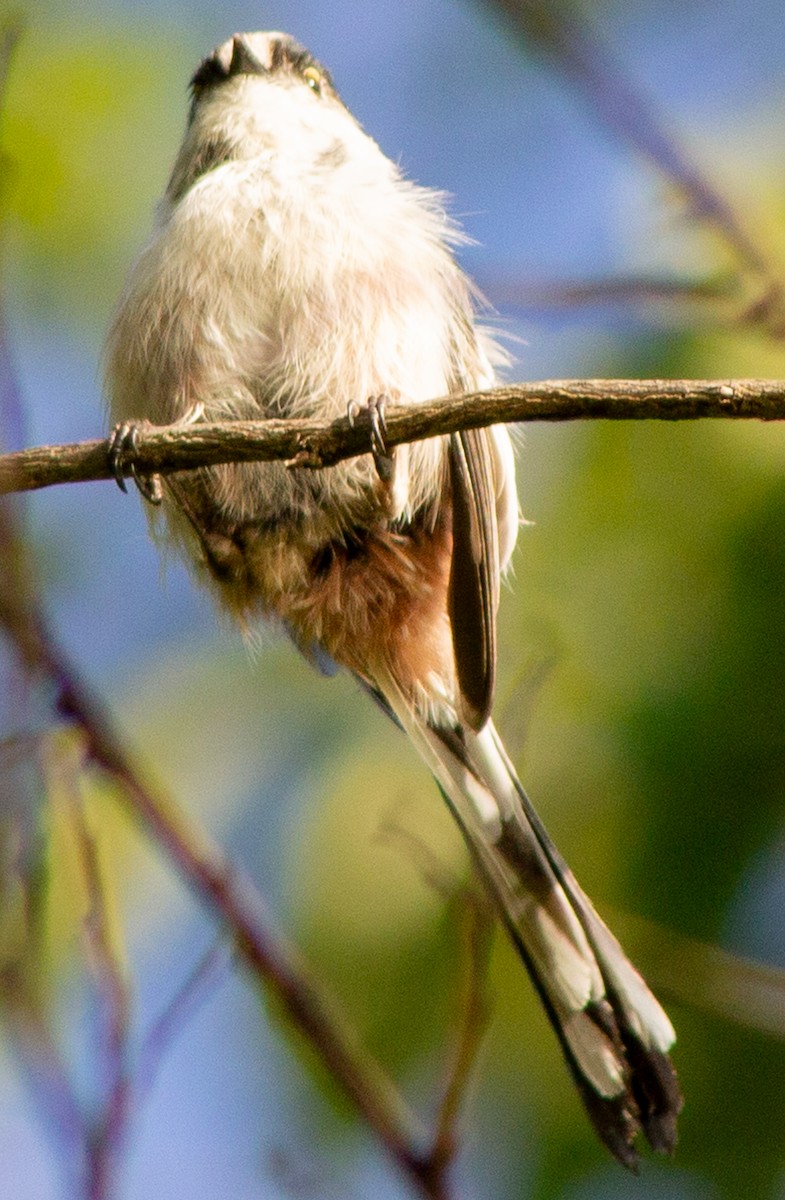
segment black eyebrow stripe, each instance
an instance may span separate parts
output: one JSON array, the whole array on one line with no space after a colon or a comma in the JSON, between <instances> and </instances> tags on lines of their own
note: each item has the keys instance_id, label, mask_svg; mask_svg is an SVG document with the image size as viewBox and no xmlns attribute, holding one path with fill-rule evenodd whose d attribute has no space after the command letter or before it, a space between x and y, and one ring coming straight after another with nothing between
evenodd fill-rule
<instances>
[{"instance_id":1,"label":"black eyebrow stripe","mask_svg":"<svg viewBox=\"0 0 785 1200\"><path fill-rule=\"evenodd\" d=\"M202 61L189 82L192 91L217 83L226 78L226 72L218 60L215 54L211 54Z\"/></svg>"},{"instance_id":2,"label":"black eyebrow stripe","mask_svg":"<svg viewBox=\"0 0 785 1200\"><path fill-rule=\"evenodd\" d=\"M335 93L335 88L331 75L314 57L306 48L293 40L276 40L271 43L270 66L263 72L272 74L278 71L288 71L301 77L308 68L313 68L318 71L322 80ZM192 116L196 101L201 93L224 82L231 73L218 57L215 50L201 62L190 81L190 89L193 100L191 110Z\"/></svg>"}]
</instances>

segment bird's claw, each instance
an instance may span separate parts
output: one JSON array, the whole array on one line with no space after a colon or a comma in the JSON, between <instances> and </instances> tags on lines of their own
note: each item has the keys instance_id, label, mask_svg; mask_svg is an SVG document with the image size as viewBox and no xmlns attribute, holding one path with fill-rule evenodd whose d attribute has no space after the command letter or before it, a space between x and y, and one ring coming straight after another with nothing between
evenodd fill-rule
<instances>
[{"instance_id":1,"label":"bird's claw","mask_svg":"<svg viewBox=\"0 0 785 1200\"><path fill-rule=\"evenodd\" d=\"M389 398L383 395L368 398L365 406L361 406L352 400L347 407L347 415L351 425L355 424L357 417L361 411L367 415L370 431L371 452L379 478L386 483L392 479L393 471L393 456L387 445L386 438L387 431L385 413Z\"/></svg>"},{"instance_id":2,"label":"bird's claw","mask_svg":"<svg viewBox=\"0 0 785 1200\"><path fill-rule=\"evenodd\" d=\"M160 505L163 495L160 474L146 474L138 470L135 461L138 446L139 426L132 422L122 422L115 427L111 434L108 455L110 467L114 478L122 491L127 493L126 474L131 477L142 496L152 505Z\"/></svg>"}]
</instances>

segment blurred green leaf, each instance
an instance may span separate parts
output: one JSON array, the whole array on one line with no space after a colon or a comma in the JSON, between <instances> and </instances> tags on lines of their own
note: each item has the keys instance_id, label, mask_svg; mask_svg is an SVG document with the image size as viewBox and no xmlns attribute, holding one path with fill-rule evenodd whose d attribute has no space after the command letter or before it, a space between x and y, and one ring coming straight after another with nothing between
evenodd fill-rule
<instances>
[{"instance_id":1,"label":"blurred green leaf","mask_svg":"<svg viewBox=\"0 0 785 1200\"><path fill-rule=\"evenodd\" d=\"M29 302L64 317L74 305L74 277L79 279L78 321L97 314L101 319L118 290L130 255L138 248L157 197L161 193L183 119L183 90L169 64L182 50L175 38L162 30L155 40L128 31L94 31L48 23L28 29L19 45L10 74L3 135L4 164L8 173L9 231L15 235L15 285L23 288Z\"/></svg>"}]
</instances>

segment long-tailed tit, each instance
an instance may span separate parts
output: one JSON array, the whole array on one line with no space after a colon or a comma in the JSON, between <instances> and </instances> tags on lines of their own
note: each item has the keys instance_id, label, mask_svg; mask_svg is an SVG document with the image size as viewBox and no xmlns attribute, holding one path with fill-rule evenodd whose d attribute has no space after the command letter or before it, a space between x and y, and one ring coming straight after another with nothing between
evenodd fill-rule
<instances>
[{"instance_id":1,"label":"long-tailed tit","mask_svg":"<svg viewBox=\"0 0 785 1200\"><path fill-rule=\"evenodd\" d=\"M675 1036L667 1016L600 918L551 841L522 787L491 721L499 580L514 547L519 520L511 445L503 427L432 439L386 451L381 396L401 405L491 385L500 352L475 320L472 288L451 254L457 236L438 194L406 181L357 123L337 95L328 72L289 36L276 32L235 34L205 59L194 74L188 126L150 240L131 273L109 336L107 378L113 418L126 431L129 423L309 416L328 420L369 402L374 452L320 472L273 463L217 466L176 474L159 483L167 531L225 607L245 622L259 614L277 619L307 655L329 659L351 671L405 730L433 774L546 1009L584 1103L602 1140L623 1163L634 1166L641 1129L656 1150L671 1151L682 1097L668 1053ZM117 436L118 471L129 466L125 437Z\"/></svg>"}]
</instances>

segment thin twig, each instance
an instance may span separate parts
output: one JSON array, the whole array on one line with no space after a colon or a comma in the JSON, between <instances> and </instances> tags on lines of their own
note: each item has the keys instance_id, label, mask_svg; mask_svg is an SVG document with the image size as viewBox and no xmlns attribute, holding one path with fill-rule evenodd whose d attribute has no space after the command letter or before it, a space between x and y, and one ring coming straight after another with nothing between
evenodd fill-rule
<instances>
[{"instance_id":1,"label":"thin twig","mask_svg":"<svg viewBox=\"0 0 785 1200\"><path fill-rule=\"evenodd\" d=\"M431 1154L436 1163L448 1165L455 1155L458 1144L457 1126L460 1110L490 1016L491 1005L487 990L488 966L495 920L485 896L474 890L464 890L462 913L466 946L463 991L459 1020L459 1029L437 1114Z\"/></svg>"},{"instance_id":2,"label":"thin twig","mask_svg":"<svg viewBox=\"0 0 785 1200\"><path fill-rule=\"evenodd\" d=\"M139 1051L135 1075L135 1090L138 1097L152 1089L158 1071L170 1046L182 1031L190 1016L196 1011L200 1004L226 977L234 964L234 954L227 948L225 936L220 936L205 952L175 992L144 1038Z\"/></svg>"},{"instance_id":3,"label":"thin twig","mask_svg":"<svg viewBox=\"0 0 785 1200\"><path fill-rule=\"evenodd\" d=\"M475 272L475 281L496 307L510 307L530 313L558 313L591 307L636 305L654 307L663 311L670 323L683 322L688 308L711 312L712 326L720 324L720 310L737 315L738 303L737 287L731 277L726 274L691 280L645 275L638 276L626 274L566 281L527 280L491 266Z\"/></svg>"},{"instance_id":4,"label":"thin twig","mask_svg":"<svg viewBox=\"0 0 785 1200\"><path fill-rule=\"evenodd\" d=\"M157 1073L168 1050L198 1007L198 1002L229 968L232 960L221 940L220 944L212 946L177 990L167 1006L143 1040L136 1064L130 1062L130 1048L127 1041L117 1048L115 1059L116 1068L107 1092L103 1109L97 1120L93 1122L87 1147L87 1170L85 1200L111 1200L120 1162L131 1133L131 1119L153 1087Z\"/></svg>"},{"instance_id":5,"label":"thin twig","mask_svg":"<svg viewBox=\"0 0 785 1200\"><path fill-rule=\"evenodd\" d=\"M108 906L95 839L88 825L81 796L72 792L69 798L71 815L88 899L88 910L85 917L85 932L92 957L94 974L106 1010L108 1078L113 1078L124 1066L128 1043L131 1002L129 986L111 931Z\"/></svg>"},{"instance_id":6,"label":"thin twig","mask_svg":"<svg viewBox=\"0 0 785 1200\"><path fill-rule=\"evenodd\" d=\"M466 949L461 974L456 1036L453 1044L440 1100L437 1108L429 1158L435 1175L445 1178L458 1148L457 1126L461 1107L490 1015L491 1005L487 990L487 975L495 918L487 898L474 874L469 885L454 876L420 835L405 827L391 815L378 827L377 840L386 844L397 845L416 869L424 882L446 901L459 904Z\"/></svg>"},{"instance_id":7,"label":"thin twig","mask_svg":"<svg viewBox=\"0 0 785 1200\"><path fill-rule=\"evenodd\" d=\"M81 1197L83 1193L84 1153L87 1129L80 1102L47 1022L36 1005L20 998L11 980L3 980L3 1022L20 1066L28 1082L28 1089L35 1106L59 1151L58 1164L63 1173L66 1193Z\"/></svg>"},{"instance_id":8,"label":"thin twig","mask_svg":"<svg viewBox=\"0 0 785 1200\"><path fill-rule=\"evenodd\" d=\"M69 778L68 796L72 821L88 899L85 927L88 946L92 956L94 979L104 1007L106 1027L105 1067L102 1104L90 1128L86 1146L87 1166L85 1189L86 1200L107 1200L111 1196L120 1156L128 1134L131 1106L131 1090L128 1072L128 1059L131 1001L130 990L111 931L108 904L95 839L89 827L76 779Z\"/></svg>"},{"instance_id":9,"label":"thin twig","mask_svg":"<svg viewBox=\"0 0 785 1200\"><path fill-rule=\"evenodd\" d=\"M630 943L641 955L646 975L659 992L683 1004L781 1041L785 1040L785 970L741 956L665 927L655 921L604 907L610 912L615 927L621 930L625 944Z\"/></svg>"},{"instance_id":10,"label":"thin twig","mask_svg":"<svg viewBox=\"0 0 785 1200\"><path fill-rule=\"evenodd\" d=\"M409 863L414 867L422 882L446 902L452 902L458 896L462 897L466 894L467 903L471 899L468 895L465 883L449 870L435 852L419 834L409 829L398 820L395 814L391 813L378 826L374 839L377 844L397 848Z\"/></svg>"},{"instance_id":11,"label":"thin twig","mask_svg":"<svg viewBox=\"0 0 785 1200\"><path fill-rule=\"evenodd\" d=\"M4 297L0 297L0 444L6 447L23 445L25 425L20 384L14 365L10 341L8 336ZM25 23L22 12L7 14L0 27L0 131L4 124L8 78ZM0 145L0 214L4 211L14 164ZM4 254L4 246L0 245L0 255Z\"/></svg>"},{"instance_id":12,"label":"thin twig","mask_svg":"<svg viewBox=\"0 0 785 1200\"><path fill-rule=\"evenodd\" d=\"M254 978L272 990L295 1027L303 1034L403 1172L427 1200L444 1200L449 1195L442 1180L433 1176L429 1156L421 1150L428 1142L423 1130L385 1073L359 1046L332 1001L310 973L296 951L275 931L260 895L240 872L233 868L207 836L144 786L132 767L99 702L89 692L51 636L39 612L28 616L35 627L35 637L27 636L22 644L25 655L36 652L37 661L26 660L29 668L51 680L57 687L60 713L77 724L85 735L92 760L120 784L120 794L133 815L141 819L156 842L191 888L201 897L233 938L239 956Z\"/></svg>"},{"instance_id":13,"label":"thin twig","mask_svg":"<svg viewBox=\"0 0 785 1200\"><path fill-rule=\"evenodd\" d=\"M785 380L729 379L725 380L560 380L515 384L404 407L391 407L385 412L386 441L389 446L497 423L591 419L636 420L688 420L711 418L778 420L785 419ZM319 469L370 451L370 437L367 422L342 416L329 424L309 419L228 422L169 427L140 424L135 464L140 473L165 473L218 463L283 460L293 467ZM60 484L112 478L108 439L80 443L33 448L0 457L0 495Z\"/></svg>"},{"instance_id":14,"label":"thin twig","mask_svg":"<svg viewBox=\"0 0 785 1200\"><path fill-rule=\"evenodd\" d=\"M746 274L756 279L762 294L746 315L748 321L769 325L770 333L783 334L783 281L771 258L754 239L741 216L710 178L695 164L670 131L653 102L627 75L607 45L569 0L562 0L557 4L540 0L487 0L492 7L503 12L526 41L553 59L559 69L585 94L606 127L624 139L648 160L685 195L691 216L714 227L732 250Z\"/></svg>"}]
</instances>

